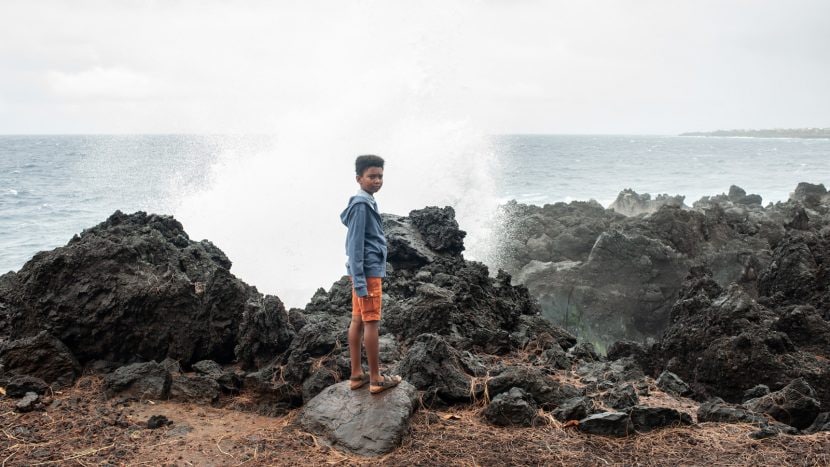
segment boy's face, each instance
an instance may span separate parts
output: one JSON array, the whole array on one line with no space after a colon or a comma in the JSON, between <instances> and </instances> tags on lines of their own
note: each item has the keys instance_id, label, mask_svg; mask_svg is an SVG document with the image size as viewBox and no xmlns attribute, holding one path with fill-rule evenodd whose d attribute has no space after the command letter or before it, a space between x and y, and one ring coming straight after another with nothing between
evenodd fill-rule
<instances>
[{"instance_id":1,"label":"boy's face","mask_svg":"<svg viewBox=\"0 0 830 467\"><path fill-rule=\"evenodd\" d=\"M356 179L362 190L366 191L368 193L373 194L380 190L383 184L383 168L377 167L369 167L364 171L362 175L357 176Z\"/></svg>"}]
</instances>

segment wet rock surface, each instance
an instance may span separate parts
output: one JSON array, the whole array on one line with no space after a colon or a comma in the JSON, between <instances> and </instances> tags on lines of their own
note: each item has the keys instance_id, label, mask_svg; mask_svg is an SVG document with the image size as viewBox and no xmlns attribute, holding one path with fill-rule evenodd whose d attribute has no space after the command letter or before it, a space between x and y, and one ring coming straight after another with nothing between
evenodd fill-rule
<instances>
[{"instance_id":1,"label":"wet rock surface","mask_svg":"<svg viewBox=\"0 0 830 467\"><path fill-rule=\"evenodd\" d=\"M306 403L299 417L299 422L305 429L322 436L335 447L358 454L368 456L384 454L396 448L404 438L411 415L415 408L417 390L411 385L405 382L396 387L375 395L371 394L366 387L353 391L349 387L349 382L345 381L329 387Z\"/></svg>"},{"instance_id":2,"label":"wet rock surface","mask_svg":"<svg viewBox=\"0 0 830 467\"><path fill-rule=\"evenodd\" d=\"M830 223L830 198L820 185L800 184L788 201L762 206L760 197L733 185L725 194L704 197L689 207L684 205L682 196L660 195L655 199L626 189L607 210L594 201L529 206L511 202L501 208L505 221L498 234L499 266L514 276L514 282L526 285L540 303L546 316L582 338L606 347L615 341L656 339L670 323L670 310L679 296L682 281L692 267L701 266L709 269L718 285L726 289L732 282L742 285L753 298L759 295L774 297L777 303L794 302L826 305L826 274L827 228Z\"/></svg>"}]
</instances>

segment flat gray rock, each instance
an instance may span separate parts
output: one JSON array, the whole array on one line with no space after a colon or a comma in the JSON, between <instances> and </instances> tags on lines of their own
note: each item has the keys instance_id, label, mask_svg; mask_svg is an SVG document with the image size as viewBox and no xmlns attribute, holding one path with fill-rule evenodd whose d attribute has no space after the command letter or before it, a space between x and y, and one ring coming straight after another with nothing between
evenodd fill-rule
<instances>
[{"instance_id":1,"label":"flat gray rock","mask_svg":"<svg viewBox=\"0 0 830 467\"><path fill-rule=\"evenodd\" d=\"M368 456L384 454L399 446L408 428L410 418L417 400L417 389L405 381L400 383L398 387L390 389L376 395L370 393L367 385L358 390L352 391L347 380L325 389L307 403L299 416L299 422L304 429L322 436L335 447L356 454Z\"/></svg>"}]
</instances>

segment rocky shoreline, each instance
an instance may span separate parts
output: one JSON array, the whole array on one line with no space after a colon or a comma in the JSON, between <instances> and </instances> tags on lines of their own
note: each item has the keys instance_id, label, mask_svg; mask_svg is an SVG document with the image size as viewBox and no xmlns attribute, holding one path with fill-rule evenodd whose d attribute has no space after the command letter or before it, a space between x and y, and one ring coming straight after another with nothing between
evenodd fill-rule
<instances>
[{"instance_id":1,"label":"rocky shoreline","mask_svg":"<svg viewBox=\"0 0 830 467\"><path fill-rule=\"evenodd\" d=\"M494 274L483 264L463 259L463 236L451 208L430 207L401 216L383 216L389 244L389 275L384 283L384 316L381 329L381 361L409 381L387 402L399 416L367 419L363 439L355 439L332 414L366 396L337 389L348 376L349 364L346 336L351 304L348 277L318 291L304 309L286 309L278 297L263 295L231 274L231 261L210 241L191 241L180 223L168 216L117 213L54 251L37 253L20 271L0 276L0 384L19 412L49 410L48 391L71 386L83 374L102 374L106 397L119 402L163 400L232 407L274 416L305 406L298 423L339 448L364 455L382 454L402 443L412 411L483 405L482 418L498 426L537 426L548 418L591 434L629 436L669 426L688 426L697 422L754 423L756 438L830 430L830 302L827 260L830 250L830 197L822 185L799 184L789 202L761 206L761 198L734 187L726 194L702 199L688 208L681 197L650 197L625 190L608 210L591 201L533 207L510 203L502 209L506 227L499 236L502 270ZM686 410L652 402L655 393L690 405Z\"/></svg>"}]
</instances>

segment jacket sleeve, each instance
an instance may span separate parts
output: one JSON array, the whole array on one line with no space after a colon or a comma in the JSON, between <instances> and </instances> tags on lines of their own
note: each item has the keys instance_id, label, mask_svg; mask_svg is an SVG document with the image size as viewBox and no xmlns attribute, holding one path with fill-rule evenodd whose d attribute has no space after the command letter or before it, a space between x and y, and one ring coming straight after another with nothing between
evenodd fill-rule
<instances>
[{"instance_id":1,"label":"jacket sleeve","mask_svg":"<svg viewBox=\"0 0 830 467\"><path fill-rule=\"evenodd\" d=\"M367 218L367 207L365 203L358 203L352 207L348 217L347 250L349 270L352 276L353 284L356 294L360 297L364 297L368 295L367 284L364 269L364 249L365 233Z\"/></svg>"}]
</instances>

